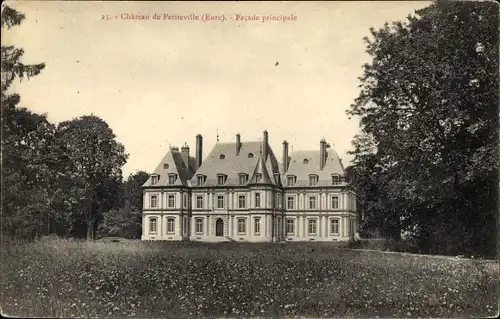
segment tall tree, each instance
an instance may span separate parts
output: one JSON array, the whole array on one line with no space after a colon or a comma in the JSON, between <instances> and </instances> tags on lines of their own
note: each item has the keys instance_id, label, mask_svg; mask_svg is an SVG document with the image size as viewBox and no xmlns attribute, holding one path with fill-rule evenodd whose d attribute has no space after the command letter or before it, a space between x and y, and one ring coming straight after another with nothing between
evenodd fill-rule
<instances>
[{"instance_id":1,"label":"tall tree","mask_svg":"<svg viewBox=\"0 0 500 319\"><path fill-rule=\"evenodd\" d=\"M359 116L362 132L354 141L355 145L368 145L372 150L369 156L355 148L355 172L358 172L357 189L367 182L382 202L382 207L373 210L373 218L385 213L388 218L377 220L378 226L387 228L388 224L409 231L418 240L423 251L441 253L495 254L496 240L498 180L498 83L498 23L499 13L497 4L490 2L459 2L439 1L407 17L407 22L386 23L380 30L370 29L371 37L365 39L372 62L364 65L364 73L361 79L361 93L348 111L349 115ZM377 174L375 179L365 173L370 170Z\"/></svg>"},{"instance_id":2,"label":"tall tree","mask_svg":"<svg viewBox=\"0 0 500 319\"><path fill-rule=\"evenodd\" d=\"M63 122L57 128L56 136L60 145L63 145L71 166L72 184L72 191L78 203L80 216L87 229L87 239L93 239L97 224L102 218L102 214L110 209L114 203L112 198L116 192L116 183L121 182L121 167L126 163L127 155L122 144L118 143L112 130L107 123L98 117L90 115Z\"/></svg>"}]
</instances>

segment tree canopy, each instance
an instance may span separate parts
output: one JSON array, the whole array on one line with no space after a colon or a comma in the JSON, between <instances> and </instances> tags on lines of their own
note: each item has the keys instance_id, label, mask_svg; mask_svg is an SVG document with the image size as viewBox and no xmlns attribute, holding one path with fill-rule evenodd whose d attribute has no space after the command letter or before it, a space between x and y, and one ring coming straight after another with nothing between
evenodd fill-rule
<instances>
[{"instance_id":1,"label":"tree canopy","mask_svg":"<svg viewBox=\"0 0 500 319\"><path fill-rule=\"evenodd\" d=\"M364 39L372 62L364 65L364 73L360 80L361 92L347 113L360 118L361 133L353 141L354 166L351 175L359 195L360 205L366 217L364 228L397 238L405 231L418 241L422 251L445 253L493 254L495 250L497 218L498 124L498 5L491 2L454 2L440 1L409 16L405 22L386 23L380 30L370 29L371 36Z\"/></svg>"}]
</instances>

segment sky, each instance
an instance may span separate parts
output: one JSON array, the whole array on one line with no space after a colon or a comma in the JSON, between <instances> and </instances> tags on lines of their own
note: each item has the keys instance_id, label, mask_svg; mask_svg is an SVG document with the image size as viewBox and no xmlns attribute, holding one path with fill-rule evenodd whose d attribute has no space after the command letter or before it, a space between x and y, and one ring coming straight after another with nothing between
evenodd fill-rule
<instances>
[{"instance_id":1,"label":"sky","mask_svg":"<svg viewBox=\"0 0 500 319\"><path fill-rule=\"evenodd\" d=\"M194 156L196 134L203 135L205 157L219 138L219 142L234 142L236 133L240 133L242 142L261 140L264 130L268 130L270 146L281 162L282 140L288 140L290 150L319 150L320 139L326 138L347 166L352 157L346 153L351 149L352 138L359 132L358 118L349 119L346 111L358 95L362 65L370 61L363 38L369 35L369 27L380 28L386 22L405 20L408 15L431 3L422 1L403 1L265 2L111 2L67 1L62 2L10 1L8 5L24 13L26 18L22 25L1 33L4 44L12 44L25 50L23 64L45 62L46 67L41 74L27 81L15 82L10 90L21 95L21 106L38 113L46 113L51 122L56 123L91 114L101 117L109 124L130 157L123 169L124 177L139 170L152 172L171 146L189 145ZM138 16L150 19L131 19Z\"/></svg>"}]
</instances>

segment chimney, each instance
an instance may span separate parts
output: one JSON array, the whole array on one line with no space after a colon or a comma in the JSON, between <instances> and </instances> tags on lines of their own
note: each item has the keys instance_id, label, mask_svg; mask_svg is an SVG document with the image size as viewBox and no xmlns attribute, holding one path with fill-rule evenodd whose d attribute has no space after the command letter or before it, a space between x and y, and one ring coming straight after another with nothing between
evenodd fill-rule
<instances>
[{"instance_id":1,"label":"chimney","mask_svg":"<svg viewBox=\"0 0 500 319\"><path fill-rule=\"evenodd\" d=\"M196 169L198 169L202 164L202 153L203 139L202 135L198 134L197 136L196 134Z\"/></svg>"},{"instance_id":2,"label":"chimney","mask_svg":"<svg viewBox=\"0 0 500 319\"><path fill-rule=\"evenodd\" d=\"M189 150L190 150L189 146L185 142L184 146L181 149L181 156L187 168L189 169Z\"/></svg>"},{"instance_id":3,"label":"chimney","mask_svg":"<svg viewBox=\"0 0 500 319\"><path fill-rule=\"evenodd\" d=\"M239 155L239 153L241 145L241 137L239 133L237 133L236 136L236 155Z\"/></svg>"},{"instance_id":4,"label":"chimney","mask_svg":"<svg viewBox=\"0 0 500 319\"><path fill-rule=\"evenodd\" d=\"M268 134L267 130L264 130L263 134L262 149L262 155L265 161L266 159L267 161L268 149Z\"/></svg>"},{"instance_id":5,"label":"chimney","mask_svg":"<svg viewBox=\"0 0 500 319\"><path fill-rule=\"evenodd\" d=\"M320 168L321 170L324 168L326 160L326 143L325 139L321 139L320 142Z\"/></svg>"},{"instance_id":6,"label":"chimney","mask_svg":"<svg viewBox=\"0 0 500 319\"><path fill-rule=\"evenodd\" d=\"M288 158L288 143L285 139L285 141L283 141L283 175L288 169L288 163L289 165Z\"/></svg>"}]
</instances>

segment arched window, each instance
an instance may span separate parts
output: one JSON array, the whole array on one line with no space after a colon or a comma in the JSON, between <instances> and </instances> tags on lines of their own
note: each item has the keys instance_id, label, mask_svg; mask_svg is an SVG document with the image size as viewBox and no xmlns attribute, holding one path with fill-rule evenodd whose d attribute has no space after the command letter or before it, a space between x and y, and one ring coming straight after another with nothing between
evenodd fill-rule
<instances>
[{"instance_id":1,"label":"arched window","mask_svg":"<svg viewBox=\"0 0 500 319\"><path fill-rule=\"evenodd\" d=\"M309 160L308 159L304 159L303 162L303 164L309 164Z\"/></svg>"}]
</instances>

